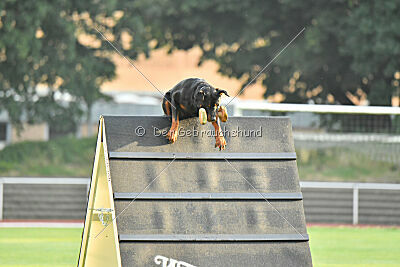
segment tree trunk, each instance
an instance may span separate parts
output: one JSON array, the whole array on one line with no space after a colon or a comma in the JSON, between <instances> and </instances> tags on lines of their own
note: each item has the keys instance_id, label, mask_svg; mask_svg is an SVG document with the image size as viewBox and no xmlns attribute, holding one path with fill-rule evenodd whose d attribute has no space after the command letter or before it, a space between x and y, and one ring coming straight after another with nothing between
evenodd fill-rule
<instances>
[{"instance_id":1,"label":"tree trunk","mask_svg":"<svg viewBox=\"0 0 400 267\"><path fill-rule=\"evenodd\" d=\"M88 137L92 137L90 136L94 135L92 123L91 125L91 120L92 110L91 112L92 105L87 105L87 115L86 119L87 133Z\"/></svg>"}]
</instances>

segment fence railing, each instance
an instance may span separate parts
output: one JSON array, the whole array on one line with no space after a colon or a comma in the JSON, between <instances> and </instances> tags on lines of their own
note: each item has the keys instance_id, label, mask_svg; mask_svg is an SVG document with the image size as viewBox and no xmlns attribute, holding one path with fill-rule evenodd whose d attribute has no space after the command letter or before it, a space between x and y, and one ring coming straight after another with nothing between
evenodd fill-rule
<instances>
[{"instance_id":1,"label":"fence railing","mask_svg":"<svg viewBox=\"0 0 400 267\"><path fill-rule=\"evenodd\" d=\"M400 107L380 106L361 106L339 105L308 104L293 104L277 103L273 103L263 100L242 100L234 103L234 115L237 116L243 115L243 110L269 111L274 112L306 112L324 114L322 113L345 114L352 114L375 115L400 115Z\"/></svg>"},{"instance_id":2,"label":"fence railing","mask_svg":"<svg viewBox=\"0 0 400 267\"><path fill-rule=\"evenodd\" d=\"M231 113L236 116L248 116L283 115L291 117L294 130L299 130L304 129L311 130L311 129L325 132L346 133L373 133L400 134L400 108L387 106L361 106L339 105L303 104L270 103L264 100L242 100L233 102L229 107Z\"/></svg>"},{"instance_id":3,"label":"fence railing","mask_svg":"<svg viewBox=\"0 0 400 267\"><path fill-rule=\"evenodd\" d=\"M352 196L352 221L354 225L359 223L359 189L380 190L400 190L400 184L396 184L374 183L362 183L340 182L300 182L301 188L305 188L328 189L351 189L353 193Z\"/></svg>"},{"instance_id":4,"label":"fence railing","mask_svg":"<svg viewBox=\"0 0 400 267\"><path fill-rule=\"evenodd\" d=\"M0 177L0 220L4 219L3 218L4 191L4 184L14 184L37 185L41 185L39 184L46 185L86 185L87 191L89 190L90 182L90 178L62 178L56 177L58 178L30 177Z\"/></svg>"},{"instance_id":5,"label":"fence railing","mask_svg":"<svg viewBox=\"0 0 400 267\"><path fill-rule=\"evenodd\" d=\"M361 183L339 182L304 182L300 182L300 185L303 190L303 194L305 201L308 199L316 199L319 204L318 194L313 196L310 193L304 192L305 190L310 189L318 190L337 189L352 190L352 224L359 224L360 190L383 190L383 192L387 191L400 190L400 184L374 183ZM3 220L4 185L11 184L16 185L20 184L25 185L86 185L88 191L90 183L90 178L48 178L26 177L0 177L0 220ZM305 205L306 220L307 218L307 214L313 211L307 209L307 205ZM384 203L400 200L394 200L389 197ZM328 209L331 207L326 207L322 204L318 207L324 209ZM397 213L400 212L400 205L397 205ZM340 202L340 199L336 200ZM85 206L85 203L81 204Z\"/></svg>"}]
</instances>

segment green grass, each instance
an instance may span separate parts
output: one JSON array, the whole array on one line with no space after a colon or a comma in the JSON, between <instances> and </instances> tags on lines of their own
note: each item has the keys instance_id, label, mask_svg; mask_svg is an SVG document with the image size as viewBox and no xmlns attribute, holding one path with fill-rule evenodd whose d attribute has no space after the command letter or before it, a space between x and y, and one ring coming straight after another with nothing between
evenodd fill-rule
<instances>
[{"instance_id":1,"label":"green grass","mask_svg":"<svg viewBox=\"0 0 400 267\"><path fill-rule=\"evenodd\" d=\"M80 243L82 230L78 229L38 228L0 228L0 266L76 266L80 247Z\"/></svg>"},{"instance_id":2,"label":"green grass","mask_svg":"<svg viewBox=\"0 0 400 267\"><path fill-rule=\"evenodd\" d=\"M23 142L6 146L0 153L0 176L22 176L75 177L90 177L95 150L96 138L88 138L78 139L71 137L64 137L46 142L41 141L29 142Z\"/></svg>"},{"instance_id":3,"label":"green grass","mask_svg":"<svg viewBox=\"0 0 400 267\"><path fill-rule=\"evenodd\" d=\"M400 228L364 228L342 227L315 227L308 227L310 238L310 243L314 266L400 266ZM0 228L0 266L76 266L78 256L82 229L31 228Z\"/></svg>"},{"instance_id":4,"label":"green grass","mask_svg":"<svg viewBox=\"0 0 400 267\"><path fill-rule=\"evenodd\" d=\"M360 153L344 148L330 148L326 149L316 149L312 150L302 149L297 149L299 175L301 180L309 181L313 180L320 181L369 182L379 182L400 183L400 168L399 164L382 161L374 160L364 154Z\"/></svg>"},{"instance_id":5,"label":"green grass","mask_svg":"<svg viewBox=\"0 0 400 267\"><path fill-rule=\"evenodd\" d=\"M400 266L400 228L364 228L342 227L333 228L331 227L309 227L308 230L310 237L310 245L314 266Z\"/></svg>"}]
</instances>

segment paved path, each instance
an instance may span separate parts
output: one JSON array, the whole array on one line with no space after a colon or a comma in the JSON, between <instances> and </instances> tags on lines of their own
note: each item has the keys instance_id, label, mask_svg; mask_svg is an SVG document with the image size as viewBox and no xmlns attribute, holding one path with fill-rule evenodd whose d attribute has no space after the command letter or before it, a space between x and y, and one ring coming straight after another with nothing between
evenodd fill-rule
<instances>
[{"instance_id":1,"label":"paved path","mask_svg":"<svg viewBox=\"0 0 400 267\"><path fill-rule=\"evenodd\" d=\"M53 220L49 221L43 220L5 220L0 222L0 228L83 228L85 222L78 220ZM366 228L371 227L386 228L400 228L400 225L375 225L361 224L357 225L347 224L335 224L313 223L309 223L306 227L311 227L315 226L320 227L343 227Z\"/></svg>"},{"instance_id":2,"label":"paved path","mask_svg":"<svg viewBox=\"0 0 400 267\"><path fill-rule=\"evenodd\" d=\"M30 227L37 228L83 228L84 223L82 222L84 221L78 221L74 220L72 221L68 220L52 221L25 221L11 220L7 220L5 221L0 221L0 228L32 228Z\"/></svg>"}]
</instances>

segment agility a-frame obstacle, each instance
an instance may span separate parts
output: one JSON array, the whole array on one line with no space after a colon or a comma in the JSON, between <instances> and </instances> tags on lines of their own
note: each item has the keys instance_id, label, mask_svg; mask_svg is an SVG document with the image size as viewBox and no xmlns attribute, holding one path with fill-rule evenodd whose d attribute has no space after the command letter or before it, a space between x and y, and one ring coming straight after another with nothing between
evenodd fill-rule
<instances>
[{"instance_id":1,"label":"agility a-frame obstacle","mask_svg":"<svg viewBox=\"0 0 400 267\"><path fill-rule=\"evenodd\" d=\"M116 225L116 221L111 219L115 217L112 188L110 176L107 149L104 132L104 119L102 116L99 123L97 143L88 199L87 209L82 239L78 266L121 266L118 237Z\"/></svg>"},{"instance_id":2,"label":"agility a-frame obstacle","mask_svg":"<svg viewBox=\"0 0 400 267\"><path fill-rule=\"evenodd\" d=\"M164 136L170 125L168 118L155 116L106 116L100 119L98 138L87 212L78 266L295 266L312 266L297 168L290 122L286 117L234 117L222 126L228 145L226 150L221 152L214 148L215 139L210 134L214 128L210 125L201 126L196 118L181 121L181 131L177 143L169 144Z\"/></svg>"}]
</instances>

